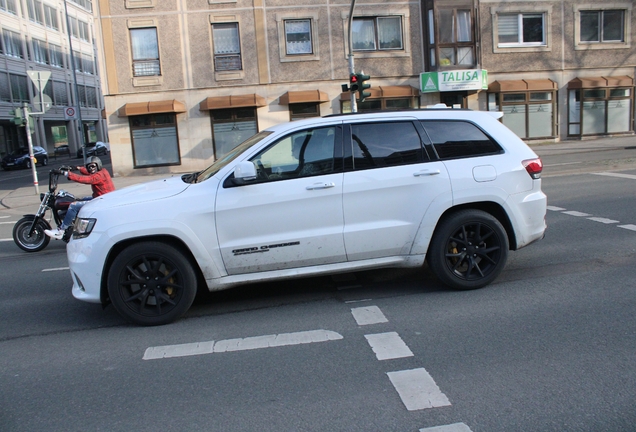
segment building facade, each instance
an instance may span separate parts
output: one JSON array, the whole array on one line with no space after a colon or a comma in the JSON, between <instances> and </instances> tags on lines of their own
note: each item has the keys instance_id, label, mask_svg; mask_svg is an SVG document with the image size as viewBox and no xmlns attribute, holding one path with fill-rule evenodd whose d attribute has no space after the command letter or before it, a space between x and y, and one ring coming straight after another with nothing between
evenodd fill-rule
<instances>
[{"instance_id":1,"label":"building facade","mask_svg":"<svg viewBox=\"0 0 636 432\"><path fill-rule=\"evenodd\" d=\"M19 149L27 147L27 128L14 126L11 112L26 105L34 112L45 112L33 117L35 125L32 134L33 144L43 147L51 154L55 154L55 148L67 144L72 155L86 142L107 141L106 122L103 116L103 100L96 55L93 7L91 0L0 0L0 157ZM30 72L35 72L37 76L46 76L46 81L31 78Z\"/></svg>"},{"instance_id":2,"label":"building facade","mask_svg":"<svg viewBox=\"0 0 636 432\"><path fill-rule=\"evenodd\" d=\"M276 123L307 117L351 111L350 94L341 87L349 82L349 1L319 0L99 0L96 10L105 103L114 174L187 172L201 170L256 132ZM355 3L351 29L355 69L371 76L371 95L358 105L358 111L382 109L419 108L442 102L451 107L504 111L503 122L524 139L556 141L611 134L634 133L633 82L636 54L631 44L634 37L632 2L592 2L584 4L576 0L427 0L405 1L369 0Z\"/></svg>"}]
</instances>

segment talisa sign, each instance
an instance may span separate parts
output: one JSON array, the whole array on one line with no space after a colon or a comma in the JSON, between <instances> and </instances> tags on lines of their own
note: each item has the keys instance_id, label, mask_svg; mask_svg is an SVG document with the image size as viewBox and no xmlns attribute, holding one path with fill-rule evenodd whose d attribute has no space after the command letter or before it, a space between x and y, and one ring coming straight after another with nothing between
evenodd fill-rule
<instances>
[{"instance_id":1,"label":"talisa sign","mask_svg":"<svg viewBox=\"0 0 636 432\"><path fill-rule=\"evenodd\" d=\"M454 71L435 72L421 73L420 77L421 89L422 93L453 91L476 90L488 89L488 78L486 70L452 70Z\"/></svg>"}]
</instances>

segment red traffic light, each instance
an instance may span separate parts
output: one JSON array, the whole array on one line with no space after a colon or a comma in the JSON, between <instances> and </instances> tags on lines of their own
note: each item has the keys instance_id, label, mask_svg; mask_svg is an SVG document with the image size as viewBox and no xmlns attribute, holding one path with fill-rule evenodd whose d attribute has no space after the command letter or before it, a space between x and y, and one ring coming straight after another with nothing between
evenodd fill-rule
<instances>
[{"instance_id":1,"label":"red traffic light","mask_svg":"<svg viewBox=\"0 0 636 432\"><path fill-rule=\"evenodd\" d=\"M357 83L358 80L356 75L355 74L351 74L350 78L350 82L353 83Z\"/></svg>"}]
</instances>

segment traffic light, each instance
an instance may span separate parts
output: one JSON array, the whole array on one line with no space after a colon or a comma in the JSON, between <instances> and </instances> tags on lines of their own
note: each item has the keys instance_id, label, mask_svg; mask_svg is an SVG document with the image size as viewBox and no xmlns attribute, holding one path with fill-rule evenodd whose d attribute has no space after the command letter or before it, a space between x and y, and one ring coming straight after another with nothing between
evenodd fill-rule
<instances>
[{"instance_id":1,"label":"traffic light","mask_svg":"<svg viewBox=\"0 0 636 432\"><path fill-rule=\"evenodd\" d=\"M364 81L370 80L370 75L366 75L361 72L361 73L356 74L357 91L359 92L359 96L358 101L363 103L366 97L372 96L370 92L364 91L372 86Z\"/></svg>"},{"instance_id":2,"label":"traffic light","mask_svg":"<svg viewBox=\"0 0 636 432\"><path fill-rule=\"evenodd\" d=\"M12 117L10 120L11 123L15 125L20 127L25 125L25 121L23 115L22 108L17 108L19 109L10 110L9 113Z\"/></svg>"},{"instance_id":3,"label":"traffic light","mask_svg":"<svg viewBox=\"0 0 636 432\"><path fill-rule=\"evenodd\" d=\"M353 93L357 92L359 88L358 85L358 75L356 74L351 73L350 76L350 81L349 90Z\"/></svg>"}]
</instances>

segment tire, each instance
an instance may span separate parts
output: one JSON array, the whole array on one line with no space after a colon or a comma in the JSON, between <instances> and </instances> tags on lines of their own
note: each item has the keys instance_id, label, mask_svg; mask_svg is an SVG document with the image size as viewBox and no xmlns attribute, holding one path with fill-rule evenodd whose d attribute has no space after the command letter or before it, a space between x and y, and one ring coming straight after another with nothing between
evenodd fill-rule
<instances>
[{"instance_id":1,"label":"tire","mask_svg":"<svg viewBox=\"0 0 636 432\"><path fill-rule=\"evenodd\" d=\"M50 238L43 231L51 228L48 222L42 219L38 221L33 234L29 238L28 234L35 216L26 216L21 219L14 225L13 232L13 238L16 245L26 252L37 252L42 250L50 243Z\"/></svg>"},{"instance_id":2,"label":"tire","mask_svg":"<svg viewBox=\"0 0 636 432\"><path fill-rule=\"evenodd\" d=\"M47 166L48 164L48 157L44 157L42 163L43 166Z\"/></svg>"},{"instance_id":3,"label":"tire","mask_svg":"<svg viewBox=\"0 0 636 432\"><path fill-rule=\"evenodd\" d=\"M509 247L509 241L505 230L499 221L488 213L478 210L462 210L448 216L439 223L432 238L427 256L429 267L442 283L456 289L465 290L476 289L486 286L497 278L505 266L507 259Z\"/></svg>"},{"instance_id":4,"label":"tire","mask_svg":"<svg viewBox=\"0 0 636 432\"><path fill-rule=\"evenodd\" d=\"M29 160L27 160L25 164L25 166L27 169L31 168L31 161Z\"/></svg>"},{"instance_id":5,"label":"tire","mask_svg":"<svg viewBox=\"0 0 636 432\"><path fill-rule=\"evenodd\" d=\"M177 249L167 244L159 242L143 242L132 245L120 252L113 262L108 273L107 288L111 302L120 315L138 325L150 326L167 324L178 319L190 308L197 291L197 278L191 262Z\"/></svg>"}]
</instances>

